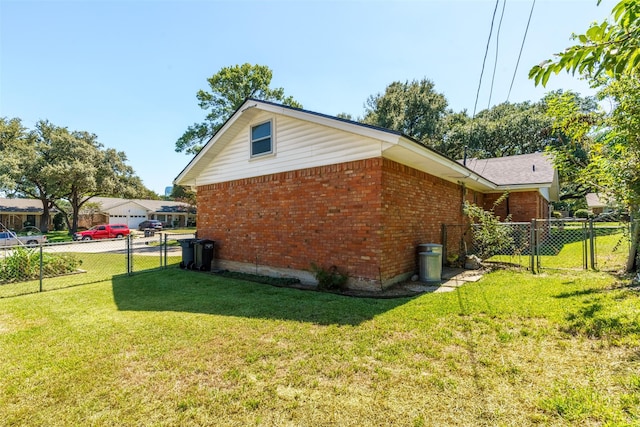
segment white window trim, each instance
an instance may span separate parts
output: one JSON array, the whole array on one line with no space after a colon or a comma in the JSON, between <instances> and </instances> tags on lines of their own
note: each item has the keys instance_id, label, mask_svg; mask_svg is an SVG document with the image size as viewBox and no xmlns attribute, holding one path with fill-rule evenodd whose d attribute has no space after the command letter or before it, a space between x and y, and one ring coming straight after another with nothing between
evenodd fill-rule
<instances>
[{"instance_id":1,"label":"white window trim","mask_svg":"<svg viewBox=\"0 0 640 427\"><path fill-rule=\"evenodd\" d=\"M276 156L276 121L274 117L267 119L252 123L249 126L248 132L249 158L250 160L254 160L272 157ZM257 126L261 125L268 122L272 123L271 124L271 150L268 152L257 154L252 154L252 129Z\"/></svg>"}]
</instances>

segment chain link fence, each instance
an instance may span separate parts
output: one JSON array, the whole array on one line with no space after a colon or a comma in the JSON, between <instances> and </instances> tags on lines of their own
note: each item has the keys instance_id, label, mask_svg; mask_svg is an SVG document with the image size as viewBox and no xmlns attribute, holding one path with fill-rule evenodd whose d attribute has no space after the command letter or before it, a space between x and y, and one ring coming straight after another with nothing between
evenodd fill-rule
<instances>
[{"instance_id":1,"label":"chain link fence","mask_svg":"<svg viewBox=\"0 0 640 427\"><path fill-rule=\"evenodd\" d=\"M112 239L51 243L35 246L16 246L0 248L0 298L88 284L108 280L115 276L179 266L182 256L182 248L177 240L195 238L193 233L178 234L158 233L144 237L132 236L122 239Z\"/></svg>"},{"instance_id":2,"label":"chain link fence","mask_svg":"<svg viewBox=\"0 0 640 427\"><path fill-rule=\"evenodd\" d=\"M533 220L529 223L502 223L491 232L500 236L499 241L505 244L486 244L491 238L478 239L480 230L474 225L448 224L443 226L442 239L446 255L445 261L451 265L467 255L477 255L490 262L507 263L529 269L535 273L545 269L595 269L603 271L617 271L623 269L629 253L629 222L612 221L552 219L550 220Z\"/></svg>"}]
</instances>

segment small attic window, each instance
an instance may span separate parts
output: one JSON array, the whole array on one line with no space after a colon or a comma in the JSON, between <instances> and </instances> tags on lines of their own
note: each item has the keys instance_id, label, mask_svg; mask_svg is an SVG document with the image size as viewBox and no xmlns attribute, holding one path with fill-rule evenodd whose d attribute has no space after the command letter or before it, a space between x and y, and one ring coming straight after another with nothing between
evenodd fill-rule
<instances>
[{"instance_id":1,"label":"small attic window","mask_svg":"<svg viewBox=\"0 0 640 427\"><path fill-rule=\"evenodd\" d=\"M267 154L273 153L273 142L272 121L271 120L252 126L251 127L251 157L259 156Z\"/></svg>"}]
</instances>

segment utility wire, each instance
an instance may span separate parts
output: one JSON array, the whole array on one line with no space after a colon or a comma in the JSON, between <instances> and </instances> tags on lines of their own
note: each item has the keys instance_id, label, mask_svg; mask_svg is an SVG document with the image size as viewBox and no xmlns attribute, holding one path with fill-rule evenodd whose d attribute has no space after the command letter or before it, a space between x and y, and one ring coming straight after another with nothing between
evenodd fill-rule
<instances>
[{"instance_id":1,"label":"utility wire","mask_svg":"<svg viewBox=\"0 0 640 427\"><path fill-rule=\"evenodd\" d=\"M527 34L531 20L536 1L537 0L533 0L531 8L526 27L519 53L515 69L513 75L508 94L506 102L508 102L510 95L516 76L517 71L521 57Z\"/></svg>"},{"instance_id":2,"label":"utility wire","mask_svg":"<svg viewBox=\"0 0 640 427\"><path fill-rule=\"evenodd\" d=\"M491 105L491 100L494 84L497 66L498 61L499 45L499 40L501 27L504 15L506 4L506 0L504 0L499 23L496 35L496 46L495 53L494 66L490 89L489 93L489 97L487 107L488 110Z\"/></svg>"},{"instance_id":3,"label":"utility wire","mask_svg":"<svg viewBox=\"0 0 640 427\"><path fill-rule=\"evenodd\" d=\"M491 22L489 37L488 38L483 61L482 66L479 82L477 90L476 98L474 106L473 117L475 117L476 111L482 79L484 71L486 60L490 44L496 13L499 4L499 0L496 0L496 2Z\"/></svg>"}]
</instances>

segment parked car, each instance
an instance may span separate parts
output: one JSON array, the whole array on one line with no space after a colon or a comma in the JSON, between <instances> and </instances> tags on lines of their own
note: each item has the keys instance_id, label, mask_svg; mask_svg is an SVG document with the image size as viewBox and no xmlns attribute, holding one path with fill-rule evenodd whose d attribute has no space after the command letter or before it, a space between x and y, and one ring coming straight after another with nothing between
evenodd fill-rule
<instances>
[{"instance_id":1,"label":"parked car","mask_svg":"<svg viewBox=\"0 0 640 427\"><path fill-rule=\"evenodd\" d=\"M125 224L104 224L95 226L85 231L75 233L73 237L74 240L88 240L99 239L122 238L130 234L130 228Z\"/></svg>"},{"instance_id":2,"label":"parked car","mask_svg":"<svg viewBox=\"0 0 640 427\"><path fill-rule=\"evenodd\" d=\"M146 220L142 222L138 225L138 230L142 231L146 229L162 230L163 226L162 222L158 220Z\"/></svg>"},{"instance_id":3,"label":"parked car","mask_svg":"<svg viewBox=\"0 0 640 427\"><path fill-rule=\"evenodd\" d=\"M26 227L17 232L7 231L0 232L0 247L4 246L35 245L47 243L47 236L42 233L37 227Z\"/></svg>"}]
</instances>

